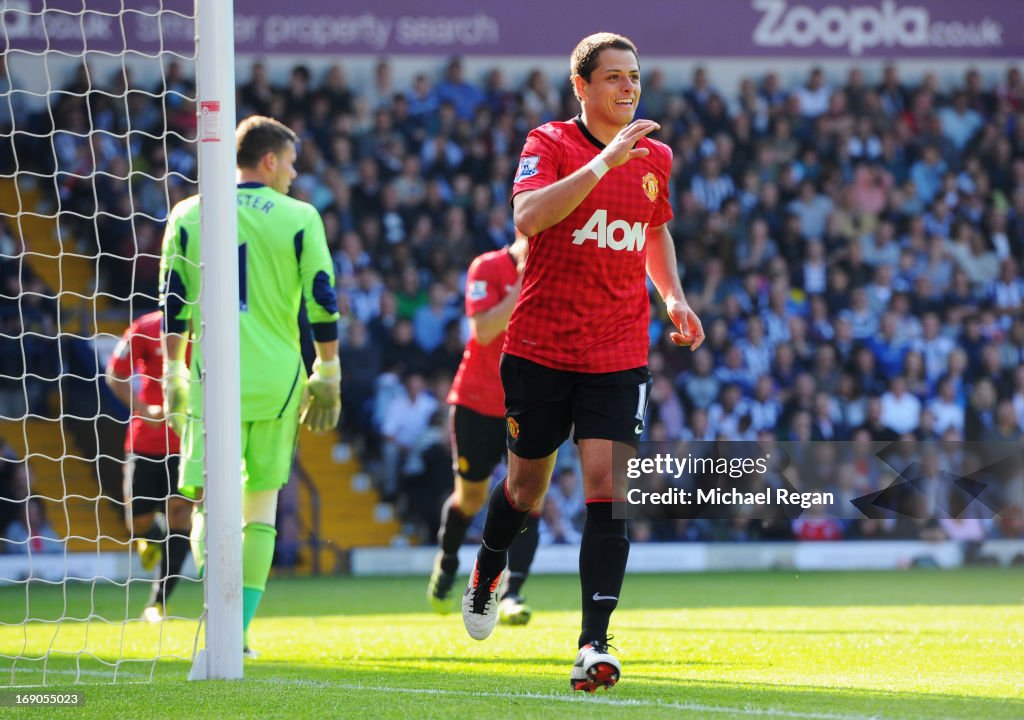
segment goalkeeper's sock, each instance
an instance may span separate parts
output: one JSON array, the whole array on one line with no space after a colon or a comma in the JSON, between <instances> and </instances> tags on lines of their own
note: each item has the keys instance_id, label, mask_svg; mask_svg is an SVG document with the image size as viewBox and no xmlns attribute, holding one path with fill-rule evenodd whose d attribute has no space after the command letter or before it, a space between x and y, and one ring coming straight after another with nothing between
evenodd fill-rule
<instances>
[{"instance_id":1,"label":"goalkeeper's sock","mask_svg":"<svg viewBox=\"0 0 1024 720\"><path fill-rule=\"evenodd\" d=\"M277 532L273 526L264 523L250 522L243 527L243 631L247 632L250 624L257 610L264 593L272 562Z\"/></svg>"},{"instance_id":2,"label":"goalkeeper's sock","mask_svg":"<svg viewBox=\"0 0 1024 720\"><path fill-rule=\"evenodd\" d=\"M255 615L264 594L264 590L246 587L243 587L243 642L244 646L248 646L248 629L251 622Z\"/></svg>"},{"instance_id":3,"label":"goalkeeper's sock","mask_svg":"<svg viewBox=\"0 0 1024 720\"><path fill-rule=\"evenodd\" d=\"M458 570L458 551L464 540L472 518L467 518L455 503L453 493L444 503L441 514L441 524L438 535L438 540L442 555L440 566L443 572L452 575Z\"/></svg>"},{"instance_id":4,"label":"goalkeeper's sock","mask_svg":"<svg viewBox=\"0 0 1024 720\"><path fill-rule=\"evenodd\" d=\"M206 557L205 552L205 513L197 506L193 511L191 516L192 522L190 536L190 543L193 556L199 578L203 578L204 574Z\"/></svg>"},{"instance_id":5,"label":"goalkeeper's sock","mask_svg":"<svg viewBox=\"0 0 1024 720\"><path fill-rule=\"evenodd\" d=\"M170 597L179 579L184 561L189 551L189 538L185 529L172 529L165 545L166 551L160 565L160 569L157 577L153 584L149 602L149 606L159 602L165 605Z\"/></svg>"},{"instance_id":6,"label":"goalkeeper's sock","mask_svg":"<svg viewBox=\"0 0 1024 720\"><path fill-rule=\"evenodd\" d=\"M586 516L581 543L579 561L582 596L582 630L579 640L579 646L595 640L606 641L610 617L617 604L623 582L629 551L629 544L625 519L612 519L613 502L608 501L587 502Z\"/></svg>"},{"instance_id":7,"label":"goalkeeper's sock","mask_svg":"<svg viewBox=\"0 0 1024 720\"><path fill-rule=\"evenodd\" d=\"M528 518L522 532L517 536L509 549L508 558L508 583L505 595L512 595L519 596L523 585L527 579L539 542L539 516L531 513Z\"/></svg>"},{"instance_id":8,"label":"goalkeeper's sock","mask_svg":"<svg viewBox=\"0 0 1024 720\"><path fill-rule=\"evenodd\" d=\"M529 515L529 511L518 511L508 497L507 478L493 489L489 500L487 516L485 522L481 547L478 553L477 566L480 577L495 578L505 569L508 557L508 548L522 529Z\"/></svg>"}]
</instances>

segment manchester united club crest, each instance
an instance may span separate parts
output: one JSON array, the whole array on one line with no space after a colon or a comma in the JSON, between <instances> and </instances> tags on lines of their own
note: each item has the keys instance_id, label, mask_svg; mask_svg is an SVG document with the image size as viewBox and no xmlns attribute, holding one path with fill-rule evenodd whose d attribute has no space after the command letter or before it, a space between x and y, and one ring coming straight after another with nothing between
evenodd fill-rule
<instances>
[{"instance_id":1,"label":"manchester united club crest","mask_svg":"<svg viewBox=\"0 0 1024 720\"><path fill-rule=\"evenodd\" d=\"M657 177L652 173L647 173L642 180L642 187L646 195L651 202L653 202L657 199L659 192L659 183Z\"/></svg>"},{"instance_id":2,"label":"manchester united club crest","mask_svg":"<svg viewBox=\"0 0 1024 720\"><path fill-rule=\"evenodd\" d=\"M518 422L512 417L508 417L507 420L508 433L513 439L517 439L519 435L520 429Z\"/></svg>"}]
</instances>

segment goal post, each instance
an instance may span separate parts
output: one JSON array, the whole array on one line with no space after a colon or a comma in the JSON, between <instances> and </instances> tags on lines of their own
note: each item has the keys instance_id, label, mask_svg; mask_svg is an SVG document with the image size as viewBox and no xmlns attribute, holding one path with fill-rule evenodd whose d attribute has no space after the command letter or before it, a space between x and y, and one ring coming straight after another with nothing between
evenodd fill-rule
<instances>
[{"instance_id":1,"label":"goal post","mask_svg":"<svg viewBox=\"0 0 1024 720\"><path fill-rule=\"evenodd\" d=\"M240 459L239 259L237 241L235 118L235 82L233 4L222 0L197 0L197 61L199 172L203 276L201 305L204 322L201 339L204 361L204 422L207 435L205 499L207 560L205 585L206 613L206 649L197 653L190 679L234 679L242 677L242 526Z\"/></svg>"}]
</instances>

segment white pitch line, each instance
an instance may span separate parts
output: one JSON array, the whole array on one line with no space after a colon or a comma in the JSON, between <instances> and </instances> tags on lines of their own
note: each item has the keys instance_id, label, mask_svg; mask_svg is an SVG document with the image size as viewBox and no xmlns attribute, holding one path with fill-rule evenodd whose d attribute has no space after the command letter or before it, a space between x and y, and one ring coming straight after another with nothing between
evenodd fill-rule
<instances>
[{"instance_id":1,"label":"white pitch line","mask_svg":"<svg viewBox=\"0 0 1024 720\"><path fill-rule=\"evenodd\" d=\"M654 700L632 699L522 692L471 691L425 688L393 687L282 678L252 679L257 683L318 687L371 692L460 697L537 700L575 704L590 703L620 707L642 707L689 711L703 713L725 713L735 715L793 718L804 720L885 720L881 716L804 712L770 708L717 706L683 702L665 702Z\"/></svg>"},{"instance_id":2,"label":"white pitch line","mask_svg":"<svg viewBox=\"0 0 1024 720\"><path fill-rule=\"evenodd\" d=\"M391 686L380 686L285 678L250 678L251 683L259 684L282 685L325 688L395 694L522 700L533 700L574 704L592 704L617 707L639 707L686 711L709 714L726 714L756 717L773 717L806 720L885 720L880 716L871 716L833 713L800 712L774 708L732 707L683 702L584 696L523 692L470 691L428 688L414 688ZM109 676L113 673L93 670L49 670L47 674L60 675ZM148 677L148 674L120 672L119 677ZM128 680L116 684L151 684L146 680ZM48 685L18 685L13 688L54 687ZM83 690L89 686L82 685Z\"/></svg>"}]
</instances>

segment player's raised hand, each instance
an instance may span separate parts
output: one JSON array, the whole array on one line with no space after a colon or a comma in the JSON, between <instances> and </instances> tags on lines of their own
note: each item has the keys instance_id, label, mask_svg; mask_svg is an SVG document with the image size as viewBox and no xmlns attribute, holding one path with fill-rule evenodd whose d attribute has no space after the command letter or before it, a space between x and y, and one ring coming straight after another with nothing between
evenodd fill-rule
<instances>
[{"instance_id":1,"label":"player's raised hand","mask_svg":"<svg viewBox=\"0 0 1024 720\"><path fill-rule=\"evenodd\" d=\"M690 347L691 351L697 350L705 340L705 336L701 321L689 305L676 301L668 303L667 309L670 318L679 331L670 333L671 340L677 345Z\"/></svg>"},{"instance_id":2,"label":"player's raised hand","mask_svg":"<svg viewBox=\"0 0 1024 720\"><path fill-rule=\"evenodd\" d=\"M300 422L313 432L324 432L336 426L340 417L341 407L340 389L341 377L340 360L336 357L325 362L318 358L314 361L313 373L309 378L304 391L300 411Z\"/></svg>"},{"instance_id":3,"label":"player's raised hand","mask_svg":"<svg viewBox=\"0 0 1024 720\"><path fill-rule=\"evenodd\" d=\"M167 423L180 438L185 427L188 404L190 376L189 368L183 360L169 360L166 364L166 369L164 379L164 405Z\"/></svg>"},{"instance_id":4,"label":"player's raised hand","mask_svg":"<svg viewBox=\"0 0 1024 720\"><path fill-rule=\"evenodd\" d=\"M660 125L652 120L640 119L632 122L620 130L602 152L601 156L609 168L618 167L633 159L646 156L650 151L646 148L635 148L634 145L643 137L660 128Z\"/></svg>"}]
</instances>

